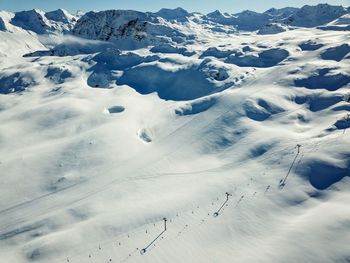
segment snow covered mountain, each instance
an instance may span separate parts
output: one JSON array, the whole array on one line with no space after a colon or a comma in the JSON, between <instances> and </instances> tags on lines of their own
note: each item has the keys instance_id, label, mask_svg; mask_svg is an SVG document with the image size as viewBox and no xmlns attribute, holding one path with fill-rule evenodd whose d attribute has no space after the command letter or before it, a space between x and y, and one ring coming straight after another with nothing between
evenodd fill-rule
<instances>
[{"instance_id":1,"label":"snow covered mountain","mask_svg":"<svg viewBox=\"0 0 350 263\"><path fill-rule=\"evenodd\" d=\"M277 19L283 19L288 17L294 14L299 10L298 8L286 7L287 8L275 9L277 8L272 8L264 12L264 13L274 17Z\"/></svg>"},{"instance_id":2,"label":"snow covered mountain","mask_svg":"<svg viewBox=\"0 0 350 263\"><path fill-rule=\"evenodd\" d=\"M164 18L166 20L181 22L185 22L189 21L188 19L191 15L191 14L182 8L178 7L180 8L172 9L163 8L154 14L156 15L156 16Z\"/></svg>"},{"instance_id":3,"label":"snow covered mountain","mask_svg":"<svg viewBox=\"0 0 350 263\"><path fill-rule=\"evenodd\" d=\"M320 4L316 6L309 6L307 5L298 10L292 15L286 19L286 23L292 25L302 27L313 27L322 25L330 22L350 12L345 7L339 6L333 6L326 4Z\"/></svg>"},{"instance_id":4,"label":"snow covered mountain","mask_svg":"<svg viewBox=\"0 0 350 263\"><path fill-rule=\"evenodd\" d=\"M109 10L96 13L94 12L89 12L80 18L74 28L73 33L76 36L90 39L117 42L119 46L126 48L139 48L143 46L153 45L168 40L178 42L184 41L186 36L172 25L152 14L128 10Z\"/></svg>"},{"instance_id":5,"label":"snow covered mountain","mask_svg":"<svg viewBox=\"0 0 350 263\"><path fill-rule=\"evenodd\" d=\"M0 261L13 263L80 262L244 262L280 263L349 262L350 182L350 59L349 8L326 5L271 9L263 13L247 11L236 14L229 14L216 11L208 14L190 13L183 9L162 9L154 14L128 10L108 10L75 16L62 9L51 12L36 10L15 13L0 11Z\"/></svg>"},{"instance_id":6,"label":"snow covered mountain","mask_svg":"<svg viewBox=\"0 0 350 263\"><path fill-rule=\"evenodd\" d=\"M61 9L46 13L39 10L32 10L15 13L11 19L10 23L18 27L40 34L59 32L70 33L84 38L104 40L125 38L129 37L141 41L149 38L148 43L152 43L162 36L170 37L184 37L177 27L178 23L185 24L197 23L202 24L214 23L220 25L231 26L239 30L248 31L254 31L263 28L270 24L276 23L300 27L313 27L325 25L341 17L349 15L349 9L341 6L333 6L326 4L320 4L316 6L305 6L299 9L295 8L270 9L263 13L252 12L248 10L234 14L222 13L218 10L205 15L198 13L190 13L181 8L171 9L164 8L155 13L146 12L146 13L130 10L110 10L98 12L89 12L78 17L71 15L65 10ZM3 19L4 18L0 17L0 27L3 32L5 29Z\"/></svg>"},{"instance_id":7,"label":"snow covered mountain","mask_svg":"<svg viewBox=\"0 0 350 263\"><path fill-rule=\"evenodd\" d=\"M43 11L37 10L24 11L15 13L14 17L11 19L11 23L16 26L20 27L27 30L30 30L36 33L41 34L53 32L67 32L73 30L73 25L76 20L77 19L66 11L61 9L55 11L44 13Z\"/></svg>"},{"instance_id":8,"label":"snow covered mountain","mask_svg":"<svg viewBox=\"0 0 350 263\"><path fill-rule=\"evenodd\" d=\"M350 31L350 14L346 14L329 23L323 26L319 26L318 28L324 30L343 31Z\"/></svg>"}]
</instances>

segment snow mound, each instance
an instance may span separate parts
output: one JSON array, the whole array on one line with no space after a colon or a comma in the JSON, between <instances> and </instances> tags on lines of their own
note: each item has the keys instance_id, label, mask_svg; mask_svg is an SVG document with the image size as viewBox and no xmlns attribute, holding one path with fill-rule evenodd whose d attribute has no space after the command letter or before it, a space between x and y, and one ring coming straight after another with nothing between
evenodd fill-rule
<instances>
[{"instance_id":1,"label":"snow mound","mask_svg":"<svg viewBox=\"0 0 350 263\"><path fill-rule=\"evenodd\" d=\"M117 78L113 78L113 75L108 73L102 72L92 72L89 76L87 80L87 84L91 87L98 88L103 88L105 89L112 88L112 86L115 82L115 79Z\"/></svg>"},{"instance_id":2,"label":"snow mound","mask_svg":"<svg viewBox=\"0 0 350 263\"><path fill-rule=\"evenodd\" d=\"M217 103L217 99L214 97L207 97L202 99L196 100L190 103L187 103L179 108L175 110L175 113L180 116L192 115L200 113L206 111L212 107Z\"/></svg>"},{"instance_id":3,"label":"snow mound","mask_svg":"<svg viewBox=\"0 0 350 263\"><path fill-rule=\"evenodd\" d=\"M51 81L56 84L61 84L68 80L67 79L72 77L72 73L67 69L66 69L63 67L49 66L47 70L47 73L45 77Z\"/></svg>"},{"instance_id":4,"label":"snow mound","mask_svg":"<svg viewBox=\"0 0 350 263\"><path fill-rule=\"evenodd\" d=\"M181 47L177 47L172 45L168 43L163 43L150 49L151 52L155 53L159 53L172 54L170 53L180 54L186 56L191 56L195 54L195 52L191 52L186 49L187 48Z\"/></svg>"},{"instance_id":5,"label":"snow mound","mask_svg":"<svg viewBox=\"0 0 350 263\"><path fill-rule=\"evenodd\" d=\"M249 151L250 151L249 156L252 158L256 158L265 155L267 153L268 155L269 150L271 150L273 148L274 144L272 143L262 143L250 148Z\"/></svg>"},{"instance_id":6,"label":"snow mound","mask_svg":"<svg viewBox=\"0 0 350 263\"><path fill-rule=\"evenodd\" d=\"M348 115L345 116L339 120L336 121L334 125L337 129L342 130L344 130L350 128L350 116L348 112Z\"/></svg>"},{"instance_id":7,"label":"snow mound","mask_svg":"<svg viewBox=\"0 0 350 263\"><path fill-rule=\"evenodd\" d=\"M321 54L321 58L325 60L334 60L338 62L344 59L350 52L350 45L348 44L342 44L342 45L330 48L329 48L326 50Z\"/></svg>"},{"instance_id":8,"label":"snow mound","mask_svg":"<svg viewBox=\"0 0 350 263\"><path fill-rule=\"evenodd\" d=\"M285 20L285 23L293 26L304 27L314 27L326 24L342 16L348 12L344 7L340 6L332 6L328 4L319 4L314 6L305 5L294 14Z\"/></svg>"},{"instance_id":9,"label":"snow mound","mask_svg":"<svg viewBox=\"0 0 350 263\"><path fill-rule=\"evenodd\" d=\"M289 56L289 52L286 50L278 48L273 48L261 52L257 55L259 56L253 55L248 55L240 53L233 54L228 57L224 62L234 64L241 67L259 67L263 68L267 67L271 67L275 66L281 62Z\"/></svg>"},{"instance_id":10,"label":"snow mound","mask_svg":"<svg viewBox=\"0 0 350 263\"><path fill-rule=\"evenodd\" d=\"M339 95L327 94L317 93L312 95L306 96L299 96L295 97L295 102L298 104L307 104L307 107L310 111L315 112L321 111L329 108L334 105L338 104L339 102L343 101L343 96L338 94Z\"/></svg>"},{"instance_id":11,"label":"snow mound","mask_svg":"<svg viewBox=\"0 0 350 263\"><path fill-rule=\"evenodd\" d=\"M0 76L0 94L4 94L15 93L24 91L29 87L35 84L35 81L32 75L23 75L19 73L15 73L11 75L9 75L5 74Z\"/></svg>"},{"instance_id":12,"label":"snow mound","mask_svg":"<svg viewBox=\"0 0 350 263\"><path fill-rule=\"evenodd\" d=\"M317 71L317 72L310 76L305 78L297 79L294 82L296 87L304 87L310 89L325 89L329 91L335 91L345 86L349 83L350 83L350 76L346 74L342 73L338 73L329 68L324 68Z\"/></svg>"},{"instance_id":13,"label":"snow mound","mask_svg":"<svg viewBox=\"0 0 350 263\"><path fill-rule=\"evenodd\" d=\"M55 47L49 50L40 50L28 53L22 56L26 57L30 57L53 56L58 56L62 57L67 56L72 56L86 54L91 54L105 51L110 48L114 48L116 46L112 43L102 41L83 39L71 36L66 36L61 44L56 45Z\"/></svg>"},{"instance_id":14,"label":"snow mound","mask_svg":"<svg viewBox=\"0 0 350 263\"><path fill-rule=\"evenodd\" d=\"M300 174L309 180L312 186L313 186L317 189L322 190L326 189L343 179L344 177L349 176L350 163L346 162L341 164L336 164L336 162L330 162L329 160L309 159L304 163L302 170L301 168Z\"/></svg>"},{"instance_id":15,"label":"snow mound","mask_svg":"<svg viewBox=\"0 0 350 263\"><path fill-rule=\"evenodd\" d=\"M138 92L142 94L148 94L153 92L157 92L160 98L168 100L190 100L198 98L221 91L230 87L235 83L227 81L228 73L225 68L218 68L217 65L210 63L210 60L206 60L199 64L194 64L191 66L180 66L167 63L163 63L158 61L154 63L145 63L125 70L123 75L118 79L117 84L122 85L126 84L133 88Z\"/></svg>"},{"instance_id":16,"label":"snow mound","mask_svg":"<svg viewBox=\"0 0 350 263\"><path fill-rule=\"evenodd\" d=\"M210 47L201 54L200 58L208 57L213 56L211 57L221 58L225 58L229 56L230 55L236 51L230 50L225 50L219 49L216 47Z\"/></svg>"},{"instance_id":17,"label":"snow mound","mask_svg":"<svg viewBox=\"0 0 350 263\"><path fill-rule=\"evenodd\" d=\"M299 48L300 47L302 51L312 51L317 50L325 45L323 45L323 44L315 42L317 41L308 40L310 41L303 42L299 44Z\"/></svg>"},{"instance_id":18,"label":"snow mound","mask_svg":"<svg viewBox=\"0 0 350 263\"><path fill-rule=\"evenodd\" d=\"M261 99L257 99L259 100L248 100L248 101L244 103L243 107L245 111L246 116L251 119L259 122L264 121L274 114L280 113L284 111L283 109L271 102Z\"/></svg>"},{"instance_id":19,"label":"snow mound","mask_svg":"<svg viewBox=\"0 0 350 263\"><path fill-rule=\"evenodd\" d=\"M285 26L281 24L277 23L269 23L258 30L260 31L256 32L260 35L276 34L281 33L287 31L288 28Z\"/></svg>"},{"instance_id":20,"label":"snow mound","mask_svg":"<svg viewBox=\"0 0 350 263\"><path fill-rule=\"evenodd\" d=\"M91 69L96 70L102 67L104 71L105 70L120 70L138 65L138 64L150 62L157 60L159 57L154 55L152 56L146 56L144 57L132 52L128 52L122 53L119 49L113 48L109 48L105 51L103 51L94 56L91 60L98 63Z\"/></svg>"},{"instance_id":21,"label":"snow mound","mask_svg":"<svg viewBox=\"0 0 350 263\"><path fill-rule=\"evenodd\" d=\"M113 48L108 48L108 49L99 53L87 61L95 62L94 66L89 69L93 73L88 77L87 84L92 87L108 88L114 85L116 80L120 77L119 70L123 70L140 64L154 61L160 58L157 56L149 56L143 57L135 53L131 52L122 53L119 49Z\"/></svg>"}]
</instances>

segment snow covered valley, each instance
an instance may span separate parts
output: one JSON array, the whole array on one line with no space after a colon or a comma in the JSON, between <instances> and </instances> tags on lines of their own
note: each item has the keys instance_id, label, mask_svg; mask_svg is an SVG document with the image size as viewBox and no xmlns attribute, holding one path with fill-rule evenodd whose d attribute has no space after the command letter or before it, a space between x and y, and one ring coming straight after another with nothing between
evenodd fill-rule
<instances>
[{"instance_id":1,"label":"snow covered valley","mask_svg":"<svg viewBox=\"0 0 350 263\"><path fill-rule=\"evenodd\" d=\"M111 10L74 16L63 9L47 13L37 10L14 13L0 11L0 263L43 262L153 262L330 262L343 263L350 262L350 129L350 31L349 8L319 5L300 8L272 9L262 13L247 11L237 14L223 14L218 11L209 14L189 13L182 9L163 9L156 13L146 13L128 10Z\"/></svg>"}]
</instances>

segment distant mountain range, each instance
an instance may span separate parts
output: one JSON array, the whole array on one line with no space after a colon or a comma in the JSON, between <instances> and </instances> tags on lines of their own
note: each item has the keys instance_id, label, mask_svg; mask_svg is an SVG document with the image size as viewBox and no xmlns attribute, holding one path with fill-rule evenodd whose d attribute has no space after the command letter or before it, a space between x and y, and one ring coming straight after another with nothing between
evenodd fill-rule
<instances>
[{"instance_id":1,"label":"distant mountain range","mask_svg":"<svg viewBox=\"0 0 350 263\"><path fill-rule=\"evenodd\" d=\"M62 9L45 13L37 9L12 13L1 11L0 16L0 31L12 31L18 28L30 31L39 34L55 34L59 33L68 34L87 39L118 42L119 48L135 48L162 43L182 43L186 41L190 41L193 35L183 32L183 24L192 29L195 23L217 32L230 33L240 31L256 31L260 34L274 34L298 27L319 27L320 29L349 30L349 21L350 9L342 6L334 6L327 4L321 4L314 6L307 5L300 8L293 8L289 7L280 9L273 8L261 13L246 11L234 14L222 13L217 10L206 15L196 12L190 13L181 8L171 9L162 9L154 13L129 10L109 10L97 12L88 12L84 14L73 15Z\"/></svg>"},{"instance_id":2,"label":"distant mountain range","mask_svg":"<svg viewBox=\"0 0 350 263\"><path fill-rule=\"evenodd\" d=\"M45 13L41 10L35 9L28 11L23 11L15 13L10 23L16 26L42 34L47 32L60 30L65 32L70 31L74 28L76 32L81 31L87 20L102 19L95 27L104 26L104 23L111 24L118 22L128 22L137 19L137 23L146 22L159 22L160 18L169 21L174 21L183 23L188 22L196 18L197 22L201 21L218 23L219 24L232 26L239 30L256 30L269 23L280 23L293 26L304 27L311 27L320 26L330 22L350 12L348 8L341 6L334 6L327 4L320 4L315 6L306 5L300 8L294 8L290 7L278 9L273 8L261 13L251 11L247 10L239 13L234 14L222 13L218 10L204 15L196 12L190 13L181 8L171 9L164 8L155 13L147 12L141 12L129 10L111 10L96 12L90 12L75 16L62 9ZM4 24L3 18L0 24Z\"/></svg>"}]
</instances>

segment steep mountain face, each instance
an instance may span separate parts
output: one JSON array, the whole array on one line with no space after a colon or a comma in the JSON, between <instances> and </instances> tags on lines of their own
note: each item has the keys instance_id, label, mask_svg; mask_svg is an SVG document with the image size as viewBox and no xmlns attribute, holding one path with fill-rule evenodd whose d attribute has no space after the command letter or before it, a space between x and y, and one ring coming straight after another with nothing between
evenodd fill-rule
<instances>
[{"instance_id":1,"label":"steep mountain face","mask_svg":"<svg viewBox=\"0 0 350 263\"><path fill-rule=\"evenodd\" d=\"M338 26L345 25L350 25L350 14L346 14L329 23L328 25L340 25Z\"/></svg>"},{"instance_id":2,"label":"steep mountain face","mask_svg":"<svg viewBox=\"0 0 350 263\"><path fill-rule=\"evenodd\" d=\"M44 17L44 13L38 10L31 10L29 11L24 11L15 13L15 15L11 22L14 25L20 27L24 29L33 31L34 32L39 34L43 34L49 31L50 29L49 25L45 22Z\"/></svg>"},{"instance_id":3,"label":"steep mountain face","mask_svg":"<svg viewBox=\"0 0 350 263\"><path fill-rule=\"evenodd\" d=\"M302 27L313 27L323 25L332 21L349 12L347 9L341 6L333 6L326 4L320 4L316 6L309 6L307 5L298 10L297 12L286 19L285 23L290 25Z\"/></svg>"},{"instance_id":4,"label":"steep mountain face","mask_svg":"<svg viewBox=\"0 0 350 263\"><path fill-rule=\"evenodd\" d=\"M324 30L343 31L350 31L350 14L346 14L329 23L323 26L319 26L318 28Z\"/></svg>"},{"instance_id":5,"label":"steep mountain face","mask_svg":"<svg viewBox=\"0 0 350 263\"><path fill-rule=\"evenodd\" d=\"M117 42L121 48L137 48L165 41L182 41L185 36L178 30L173 28L160 18L150 13L145 13L128 10L107 10L109 11L94 12L90 12L81 17L77 22L73 30L73 35L89 39Z\"/></svg>"},{"instance_id":6,"label":"steep mountain face","mask_svg":"<svg viewBox=\"0 0 350 263\"><path fill-rule=\"evenodd\" d=\"M211 21L219 24L226 25L234 25L235 23L235 17L227 13L224 14L219 11L220 10L216 10L212 12L207 14L205 18L206 18Z\"/></svg>"},{"instance_id":7,"label":"steep mountain face","mask_svg":"<svg viewBox=\"0 0 350 263\"><path fill-rule=\"evenodd\" d=\"M274 18L279 20L282 19L286 18L294 14L299 10L298 8L286 7L287 8L275 9L277 8L272 8L264 12L264 13L274 17Z\"/></svg>"},{"instance_id":8,"label":"steep mountain face","mask_svg":"<svg viewBox=\"0 0 350 263\"><path fill-rule=\"evenodd\" d=\"M76 19L73 15L69 14L66 10L60 9L57 10L49 12L46 12L45 15L46 18L53 21L58 22L69 24L75 21Z\"/></svg>"},{"instance_id":9,"label":"steep mountain face","mask_svg":"<svg viewBox=\"0 0 350 263\"><path fill-rule=\"evenodd\" d=\"M11 21L12 24L23 29L32 31L38 34L56 33L60 33L64 32L66 33L71 31L76 20L75 18L66 11L61 9L54 11L46 13L42 11L34 9L34 10L18 12L15 14Z\"/></svg>"},{"instance_id":10,"label":"steep mountain face","mask_svg":"<svg viewBox=\"0 0 350 263\"><path fill-rule=\"evenodd\" d=\"M2 61L0 61L0 65L5 64L11 63L16 63L16 60L10 59L6 59L15 56L21 56L29 52L46 48L37 37L33 31L27 31L20 27L14 26L11 22L15 15L14 13L4 11L0 11L0 21L1 26L0 33L0 56Z\"/></svg>"},{"instance_id":11,"label":"steep mountain face","mask_svg":"<svg viewBox=\"0 0 350 263\"><path fill-rule=\"evenodd\" d=\"M146 37L146 28L151 21L156 22L156 18L146 13L128 10L107 10L109 11L93 12L89 12L87 13L79 19L73 31L73 34L82 37L86 38L106 41L116 39L125 38L130 36L141 41Z\"/></svg>"},{"instance_id":12,"label":"steep mountain face","mask_svg":"<svg viewBox=\"0 0 350 263\"><path fill-rule=\"evenodd\" d=\"M179 7L180 8L171 9L163 8L157 12L153 14L157 15L156 16L164 18L166 20L171 20L181 22L187 22L189 21L188 18L190 15L190 13L185 10L184 9Z\"/></svg>"},{"instance_id":13,"label":"steep mountain face","mask_svg":"<svg viewBox=\"0 0 350 263\"><path fill-rule=\"evenodd\" d=\"M263 13L259 13L247 10L247 11L242 12L234 15L236 19L235 20L234 24L239 30L252 31L257 30L265 25L269 23L272 18L270 15Z\"/></svg>"}]
</instances>

